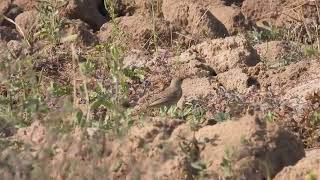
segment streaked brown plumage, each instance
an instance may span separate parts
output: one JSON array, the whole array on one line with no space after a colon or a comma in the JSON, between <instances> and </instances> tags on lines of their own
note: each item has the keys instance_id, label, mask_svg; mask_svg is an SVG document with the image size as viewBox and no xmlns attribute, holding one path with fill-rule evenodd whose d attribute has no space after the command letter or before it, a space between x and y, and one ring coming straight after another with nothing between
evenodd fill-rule
<instances>
[{"instance_id":1,"label":"streaked brown plumage","mask_svg":"<svg viewBox=\"0 0 320 180\"><path fill-rule=\"evenodd\" d=\"M146 100L144 99L148 97L147 96L140 99L144 101L137 106L136 106L132 115L137 115L138 113L145 112L147 109L152 108L164 107L165 106L169 107L176 104L178 102L182 95L182 91L181 86L183 78L173 78L171 81L170 86L158 94L154 95L150 98L147 98L150 100Z\"/></svg>"},{"instance_id":2,"label":"streaked brown plumage","mask_svg":"<svg viewBox=\"0 0 320 180\"><path fill-rule=\"evenodd\" d=\"M152 108L157 107L161 107L166 106L168 107L174 105L178 102L182 95L182 91L181 86L183 78L173 78L171 81L170 86L165 89L165 90L158 94L157 94L151 98L148 102L149 102L147 106Z\"/></svg>"}]
</instances>

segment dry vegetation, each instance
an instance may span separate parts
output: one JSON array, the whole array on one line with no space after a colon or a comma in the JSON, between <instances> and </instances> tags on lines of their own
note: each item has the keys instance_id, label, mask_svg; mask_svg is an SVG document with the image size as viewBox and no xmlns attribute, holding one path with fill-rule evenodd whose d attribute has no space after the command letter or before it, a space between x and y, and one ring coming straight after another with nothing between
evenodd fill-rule
<instances>
[{"instance_id":1,"label":"dry vegetation","mask_svg":"<svg viewBox=\"0 0 320 180\"><path fill-rule=\"evenodd\" d=\"M185 1L181 0L83 0L41 0L37 1L1 0L0 8L0 179L256 179L302 179L315 180L320 178L320 65L319 57L320 47L320 1L289 0L272 3L268 0L258 0L256 4L248 0ZM153 94L162 91L175 76L184 76L181 99L175 106L137 111Z\"/></svg>"}]
</instances>

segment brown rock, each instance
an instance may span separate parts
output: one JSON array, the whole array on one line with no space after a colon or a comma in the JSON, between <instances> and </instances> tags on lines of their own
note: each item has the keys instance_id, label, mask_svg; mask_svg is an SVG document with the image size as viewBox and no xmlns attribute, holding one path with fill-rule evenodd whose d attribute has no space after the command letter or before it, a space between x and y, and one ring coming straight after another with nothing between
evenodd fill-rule
<instances>
[{"instance_id":1,"label":"brown rock","mask_svg":"<svg viewBox=\"0 0 320 180\"><path fill-rule=\"evenodd\" d=\"M42 123L38 121L35 121L28 127L18 129L17 134L16 132L15 137L19 137L20 138L24 141L31 144L36 144L43 143L45 140L46 130Z\"/></svg>"},{"instance_id":2,"label":"brown rock","mask_svg":"<svg viewBox=\"0 0 320 180\"><path fill-rule=\"evenodd\" d=\"M147 51L145 51L133 49L134 50L129 51L126 56L125 56L123 61L124 63L124 68L134 69L135 68L141 68L145 67L146 64L149 59L151 58Z\"/></svg>"},{"instance_id":3,"label":"brown rock","mask_svg":"<svg viewBox=\"0 0 320 180\"><path fill-rule=\"evenodd\" d=\"M8 49L14 57L15 58L19 57L19 56L21 52L23 47L22 43L16 40L12 40L8 42L7 45Z\"/></svg>"},{"instance_id":4,"label":"brown rock","mask_svg":"<svg viewBox=\"0 0 320 180\"><path fill-rule=\"evenodd\" d=\"M141 49L141 47L148 49L152 46L154 46L153 42L153 24L152 20L141 15L139 14L132 16L126 16L120 17L115 20L119 22L118 25L121 30L125 30L121 36L116 40L119 40L127 46L132 48ZM164 45L162 46L169 45L171 41L171 31L171 27L169 23L160 19L157 19L155 25L157 35L161 41L157 42L159 46ZM111 38L112 35L113 25L112 23L105 23L101 28L99 34L98 32L98 37L101 42L104 42Z\"/></svg>"},{"instance_id":5,"label":"brown rock","mask_svg":"<svg viewBox=\"0 0 320 180\"><path fill-rule=\"evenodd\" d=\"M278 67L283 65L287 62L284 62L288 56L288 59L290 55L293 55L292 59L295 56L299 56L299 50L302 51L299 49L295 49L291 47L295 47L299 46L293 43L294 42L274 41L270 41L268 42L267 42L255 45L255 48L263 61L268 67Z\"/></svg>"},{"instance_id":6,"label":"brown rock","mask_svg":"<svg viewBox=\"0 0 320 180\"><path fill-rule=\"evenodd\" d=\"M223 73L218 74L217 77L218 80L227 90L236 91L240 93L244 93L247 92L249 86L248 82L249 80L249 76L243 72L243 70L239 68L235 68ZM231 77L233 78L230 78Z\"/></svg>"},{"instance_id":7,"label":"brown rock","mask_svg":"<svg viewBox=\"0 0 320 180\"><path fill-rule=\"evenodd\" d=\"M319 149L315 149L313 153L308 156L304 158L299 161L294 165L286 167L279 173L278 173L274 179L275 180L280 180L297 179L295 180L302 179L306 179L310 180L319 178L320 176L320 151Z\"/></svg>"},{"instance_id":8,"label":"brown rock","mask_svg":"<svg viewBox=\"0 0 320 180\"><path fill-rule=\"evenodd\" d=\"M268 124L262 119L255 117L248 116L242 118L237 121L230 121L212 126L207 126L201 129L196 134L196 138L201 142L206 140L204 139L215 139L212 144L208 144L201 153L201 157L208 166L208 170L218 170L218 173L222 176L227 175L222 170L221 164L224 157L231 161L231 168L235 176L241 179L262 179L267 178L267 167L270 171L269 175L273 176L285 166L292 165L302 158L305 154L302 142L288 132L280 128L273 124Z\"/></svg>"},{"instance_id":9,"label":"brown rock","mask_svg":"<svg viewBox=\"0 0 320 180\"><path fill-rule=\"evenodd\" d=\"M292 88L288 88L286 91L285 95L281 98L286 101L290 102L293 107L297 107L301 106L308 101L306 100L307 96L315 92L316 92L320 91L320 76L319 78L307 81L302 82L298 84L296 84L296 86Z\"/></svg>"},{"instance_id":10,"label":"brown rock","mask_svg":"<svg viewBox=\"0 0 320 180\"><path fill-rule=\"evenodd\" d=\"M304 97L306 92L310 92L311 89L308 89L308 87L313 87L313 89L318 86L311 85L316 83L320 76L319 70L320 64L316 59L312 61L299 61L295 63L275 69L270 69L261 71L257 76L257 78L261 85L261 87L268 88L269 90L276 91L283 94L288 94L284 96L287 99L291 99L295 97L295 96L300 97ZM300 96L298 92L304 92ZM306 84L311 83L308 85Z\"/></svg>"},{"instance_id":11,"label":"brown rock","mask_svg":"<svg viewBox=\"0 0 320 180\"><path fill-rule=\"evenodd\" d=\"M316 1L292 0L273 1L265 0L245 0L242 4L242 12L246 17L248 19L254 21L265 20L269 21L272 25L276 25L280 27L286 27L292 29L292 27L302 26L304 25L299 25L302 20L305 24L307 19L318 19L317 14L317 7L315 3ZM294 13L298 11L300 13ZM299 32L294 32L297 33Z\"/></svg>"},{"instance_id":12,"label":"brown rock","mask_svg":"<svg viewBox=\"0 0 320 180\"><path fill-rule=\"evenodd\" d=\"M84 0L80 1L76 0L70 0L65 10L65 14L69 17L73 19L80 19L87 23L95 30L97 30L106 22L107 18L102 15L99 11L99 6L101 6L101 0Z\"/></svg>"},{"instance_id":13,"label":"brown rock","mask_svg":"<svg viewBox=\"0 0 320 180\"><path fill-rule=\"evenodd\" d=\"M204 42L195 46L191 48L192 51L197 52L198 56L202 57L206 63L208 65L218 73L227 71L228 70L237 67L254 66L260 61L258 56L256 52L252 47L248 41L242 36L234 36L221 39L216 39L209 41Z\"/></svg>"},{"instance_id":14,"label":"brown rock","mask_svg":"<svg viewBox=\"0 0 320 180\"><path fill-rule=\"evenodd\" d=\"M225 26L228 31L230 35L235 35L241 28L245 28L247 26L245 18L241 11L239 7L235 6L214 6L210 8L210 10L215 17Z\"/></svg>"},{"instance_id":15,"label":"brown rock","mask_svg":"<svg viewBox=\"0 0 320 180\"><path fill-rule=\"evenodd\" d=\"M7 17L13 20L21 13L22 13L22 9L18 6L14 4L12 4L9 9L5 14ZM9 25L14 26L11 22L8 22L4 25Z\"/></svg>"},{"instance_id":16,"label":"brown rock","mask_svg":"<svg viewBox=\"0 0 320 180\"><path fill-rule=\"evenodd\" d=\"M33 33L35 29L34 29L35 27L37 12L36 10L32 10L30 11L26 11L18 15L15 19L15 23L20 27L23 32L25 36L31 35L31 33ZM17 29L18 33L19 31L18 26Z\"/></svg>"},{"instance_id":17,"label":"brown rock","mask_svg":"<svg viewBox=\"0 0 320 180\"><path fill-rule=\"evenodd\" d=\"M178 1L164 0L162 6L164 18L174 24L184 27L190 33L197 36L201 37L205 37L216 38L228 36L228 32L224 25L212 14L212 12L207 9L205 5L197 2L197 3L189 1L181 1L183 0Z\"/></svg>"},{"instance_id":18,"label":"brown rock","mask_svg":"<svg viewBox=\"0 0 320 180\"><path fill-rule=\"evenodd\" d=\"M13 4L17 5L23 9L24 11L28 11L34 9L38 2L37 0L13 0Z\"/></svg>"},{"instance_id":19,"label":"brown rock","mask_svg":"<svg viewBox=\"0 0 320 180\"><path fill-rule=\"evenodd\" d=\"M5 14L9 9L11 4L11 0L2 0L0 3L0 14Z\"/></svg>"},{"instance_id":20,"label":"brown rock","mask_svg":"<svg viewBox=\"0 0 320 180\"><path fill-rule=\"evenodd\" d=\"M197 45L193 46L179 56L172 58L171 63L177 73L183 74L189 77L204 77L215 76L220 73L225 72L231 69L236 68L241 68L255 66L260 60L255 49L251 46L249 42L242 36L233 36L222 39L215 39L210 41L206 41Z\"/></svg>"},{"instance_id":21,"label":"brown rock","mask_svg":"<svg viewBox=\"0 0 320 180\"><path fill-rule=\"evenodd\" d=\"M278 16L279 11L284 7L282 5L286 3L286 1L291 1L293 0L279 1L274 1L270 2L269 0L254 0L256 1L250 0L245 0L242 5L242 11L246 17L252 20L258 20L271 17L275 17Z\"/></svg>"},{"instance_id":22,"label":"brown rock","mask_svg":"<svg viewBox=\"0 0 320 180\"><path fill-rule=\"evenodd\" d=\"M4 26L0 26L0 40L8 41L13 40L17 40L19 37L19 35L16 30L9 27Z\"/></svg>"},{"instance_id":23,"label":"brown rock","mask_svg":"<svg viewBox=\"0 0 320 180\"><path fill-rule=\"evenodd\" d=\"M214 126L205 126L195 133L195 137L199 147L199 153L201 161L207 166L206 172L216 172L221 178L226 176L222 163L224 158L230 161L233 176L242 179L263 179L270 175L272 177L284 167L295 163L305 155L304 149L302 143L291 134L273 124L267 124L264 120L250 116L246 116L236 121L230 121L218 124ZM163 141L164 139L158 136L162 136L161 129L166 127L165 123L157 123L152 126L148 123L144 125L144 130L138 127L133 128L129 137L131 141L119 146L113 147L121 150L122 157L131 157L128 155L133 153L142 155L139 150L147 146L149 150L147 154L144 153L144 158L136 156L137 158L135 163L139 163L144 172L141 177L148 179L151 177L175 177L175 179L183 178L184 176L182 172L186 162L182 155L180 146L183 141L187 142L191 142L193 138L193 134L187 124L183 124L173 128L174 130L169 135L168 141ZM151 121L155 122L174 121L169 119L153 118ZM110 156L112 159L116 158L116 153ZM153 173L151 169L157 167L157 171ZM131 162L128 158L124 162ZM127 176L122 173L122 177ZM150 162L154 163L151 167ZM267 168L270 170L268 175ZM132 172L132 170L126 169Z\"/></svg>"},{"instance_id":24,"label":"brown rock","mask_svg":"<svg viewBox=\"0 0 320 180\"><path fill-rule=\"evenodd\" d=\"M191 50L186 50L188 51L183 52L180 56L172 58L170 62L173 67L173 70L178 74L182 74L188 77L200 77L198 78L204 77L215 76L216 72L209 66L199 57Z\"/></svg>"}]
</instances>

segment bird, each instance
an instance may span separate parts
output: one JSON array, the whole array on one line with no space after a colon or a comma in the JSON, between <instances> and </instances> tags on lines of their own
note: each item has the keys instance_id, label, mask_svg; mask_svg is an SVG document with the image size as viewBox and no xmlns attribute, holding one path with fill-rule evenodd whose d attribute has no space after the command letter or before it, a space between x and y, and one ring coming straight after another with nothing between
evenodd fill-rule
<instances>
[{"instance_id":1,"label":"bird","mask_svg":"<svg viewBox=\"0 0 320 180\"><path fill-rule=\"evenodd\" d=\"M180 99L182 95L182 90L181 85L183 80L181 77L177 77L172 79L169 87L168 87L164 90L158 94L154 95L149 101L148 105L146 105L150 108L165 107L163 106L169 107L176 104Z\"/></svg>"},{"instance_id":2,"label":"bird","mask_svg":"<svg viewBox=\"0 0 320 180\"><path fill-rule=\"evenodd\" d=\"M182 95L182 90L181 86L183 79L184 78L176 77L172 79L170 85L165 89L163 91L148 98L150 100L142 101L145 102L141 104L136 107L135 110L134 114L140 113L145 111L149 108L153 109L155 108L166 107L164 106L169 107L176 104L180 99ZM144 99L146 98L141 98Z\"/></svg>"}]
</instances>

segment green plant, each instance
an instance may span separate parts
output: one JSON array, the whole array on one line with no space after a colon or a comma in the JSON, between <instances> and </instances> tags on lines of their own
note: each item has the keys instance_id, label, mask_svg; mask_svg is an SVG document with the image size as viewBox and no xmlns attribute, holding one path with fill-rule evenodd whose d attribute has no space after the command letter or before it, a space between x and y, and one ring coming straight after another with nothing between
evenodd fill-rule
<instances>
[{"instance_id":1,"label":"green plant","mask_svg":"<svg viewBox=\"0 0 320 180\"><path fill-rule=\"evenodd\" d=\"M128 89L126 81L127 79L123 65L123 52L121 48L118 44L104 45L97 46L97 51L104 56L102 60L96 63L102 64L102 69L107 70L106 78L109 83L97 82L94 88L89 85L90 80L94 74L95 65L89 61L80 64L79 73L80 71L82 83L79 90L83 93L87 103L85 113L80 108L76 114L76 122L82 126L88 126L99 127L108 130L113 130L118 133L123 130L124 126L128 127L132 121L130 116L131 110L122 106L122 102L126 100ZM100 111L104 113L92 116L91 113L96 111ZM75 63L76 64L80 63L77 59ZM78 88L78 85L74 86Z\"/></svg>"},{"instance_id":2,"label":"green plant","mask_svg":"<svg viewBox=\"0 0 320 180\"><path fill-rule=\"evenodd\" d=\"M146 73L144 69L142 68L132 68L126 67L128 68L124 68L124 72L125 76L126 76L131 79L135 79L144 80L145 78L145 73Z\"/></svg>"},{"instance_id":3,"label":"green plant","mask_svg":"<svg viewBox=\"0 0 320 180\"><path fill-rule=\"evenodd\" d=\"M120 170L124 163L122 159L119 160L115 162L117 163L113 164L113 166L111 168L112 171L117 172Z\"/></svg>"},{"instance_id":4,"label":"green plant","mask_svg":"<svg viewBox=\"0 0 320 180\"><path fill-rule=\"evenodd\" d=\"M186 175L186 179L196 179L201 178L201 177L206 175L205 170L206 170L206 166L200 159L200 145L201 145L195 137L195 134L191 140L190 140L180 137L183 140L180 144L179 142L179 147L181 151L185 156L186 158L184 164L184 172Z\"/></svg>"},{"instance_id":5,"label":"green plant","mask_svg":"<svg viewBox=\"0 0 320 180\"><path fill-rule=\"evenodd\" d=\"M320 112L315 111L312 116L310 122L312 126L316 126L320 124Z\"/></svg>"},{"instance_id":6,"label":"green plant","mask_svg":"<svg viewBox=\"0 0 320 180\"><path fill-rule=\"evenodd\" d=\"M289 44L290 51L286 54L282 56L284 61L284 65L288 65L292 63L294 63L300 60L302 60L306 58L310 58L314 55L313 54L304 52L302 52L306 50L301 47L301 44L297 43L293 43Z\"/></svg>"},{"instance_id":7,"label":"green plant","mask_svg":"<svg viewBox=\"0 0 320 180\"><path fill-rule=\"evenodd\" d=\"M66 1L60 0L44 0L39 2L37 7L38 15L38 26L33 28L38 31L35 35L27 34L23 34L23 31L19 30L23 37L26 41L28 46L31 47L30 40L34 41L38 38L43 38L49 41L48 46L52 47L53 51L42 51L41 53L33 52L28 49L17 57L13 57L11 54L0 60L1 84L4 90L0 97L0 116L8 122L16 127L22 127L30 125L34 120L44 120L52 129L70 129L71 123L67 125L62 119L73 109L72 105L69 109L62 106L63 110L55 108L55 100L72 93L72 88L67 81L61 81L50 76L48 72L48 68L53 67L52 72L58 74L59 70L54 68L61 65L63 60L69 57L66 51L62 51L62 56L58 55L57 50L61 51L57 45L60 39L59 35L60 31L63 26L63 21L59 16L59 10L65 5ZM26 48L24 42L21 48ZM54 119L54 121L46 121L48 119ZM58 114L55 112L61 110Z\"/></svg>"},{"instance_id":8,"label":"green plant","mask_svg":"<svg viewBox=\"0 0 320 180\"><path fill-rule=\"evenodd\" d=\"M251 142L247 139L246 135L241 135L240 137L240 141L242 145L249 145L250 143Z\"/></svg>"},{"instance_id":9,"label":"green plant","mask_svg":"<svg viewBox=\"0 0 320 180\"><path fill-rule=\"evenodd\" d=\"M128 92L128 88L127 79L134 77L143 78L142 72L137 70L136 71L125 68L123 62L125 51L125 47L118 40L123 34L116 21L115 6L114 2L109 0L105 0L104 4L111 18L112 28L111 38L108 42L96 46L94 51L93 51L85 55L85 62L79 60L81 54L77 53L76 49L72 44L71 49L73 62L74 76L80 75L78 79L74 79L73 86L74 99L78 99L76 93L79 92L85 101L85 105L84 108L77 107L76 102L74 104L77 109L77 113L75 113L76 123L83 127L97 127L120 134L133 124L133 120L131 117L131 110L123 106L123 103L127 100ZM105 81L91 81L95 78L97 67L104 72L103 74Z\"/></svg>"},{"instance_id":10,"label":"green plant","mask_svg":"<svg viewBox=\"0 0 320 180\"><path fill-rule=\"evenodd\" d=\"M229 113L219 112L218 112L215 116L214 120L219 123L222 122L223 122L230 119L231 118Z\"/></svg>"},{"instance_id":11,"label":"green plant","mask_svg":"<svg viewBox=\"0 0 320 180\"><path fill-rule=\"evenodd\" d=\"M225 150L225 154L220 165L224 173L224 177L227 179L232 180L236 179L233 165L233 161L232 159L234 154L234 150L229 148L226 148Z\"/></svg>"},{"instance_id":12,"label":"green plant","mask_svg":"<svg viewBox=\"0 0 320 180\"><path fill-rule=\"evenodd\" d=\"M184 107L181 109L176 106L165 107L161 107L159 111L159 115L163 117L168 116L172 118L175 118L184 119L188 122L189 122L190 127L193 131L197 131L200 126L205 120L204 116L206 112L206 111L201 105L196 102L191 102L193 101L185 103Z\"/></svg>"},{"instance_id":13,"label":"green plant","mask_svg":"<svg viewBox=\"0 0 320 180\"><path fill-rule=\"evenodd\" d=\"M265 117L266 121L270 123L272 123L276 120L275 119L274 113L273 113L269 111L268 112Z\"/></svg>"},{"instance_id":14,"label":"green plant","mask_svg":"<svg viewBox=\"0 0 320 180\"><path fill-rule=\"evenodd\" d=\"M197 131L205 121L205 120L204 116L206 111L200 106L199 105L195 105L194 107L193 105L193 109L191 115L187 120L189 123L190 127L192 131Z\"/></svg>"},{"instance_id":15,"label":"green plant","mask_svg":"<svg viewBox=\"0 0 320 180\"><path fill-rule=\"evenodd\" d=\"M309 171L307 175L305 176L305 180L317 180L318 176L316 172L314 170L310 170L312 171Z\"/></svg>"},{"instance_id":16,"label":"green plant","mask_svg":"<svg viewBox=\"0 0 320 180\"><path fill-rule=\"evenodd\" d=\"M2 77L1 86L3 86L4 92L0 94L0 118L2 118L9 122L13 122L17 126L24 126L29 125L42 114L46 113L48 109L44 101L44 95L45 89L42 85L42 71L38 72L33 69L33 62L32 57L23 57L23 59L13 59L9 55L8 57L0 61L0 70L2 73Z\"/></svg>"},{"instance_id":17,"label":"green plant","mask_svg":"<svg viewBox=\"0 0 320 180\"><path fill-rule=\"evenodd\" d=\"M248 31L250 32L246 33L248 38L252 44L258 44L266 41L275 40L281 38L281 33L282 33L277 27L273 26L263 26L265 27L260 30L256 29L252 30L254 31Z\"/></svg>"},{"instance_id":18,"label":"green plant","mask_svg":"<svg viewBox=\"0 0 320 180\"><path fill-rule=\"evenodd\" d=\"M158 0L157 0L157 4L155 6L155 2L154 0L150 0L153 2L151 2L152 14L152 43L154 46L156 53L158 50L158 33L156 29L156 13L157 13L155 9L155 7L158 7Z\"/></svg>"},{"instance_id":19,"label":"green plant","mask_svg":"<svg viewBox=\"0 0 320 180\"><path fill-rule=\"evenodd\" d=\"M172 118L178 118L182 119L186 118L186 116L190 115L190 114L192 110L192 108L191 107L183 108L182 110L180 109L176 106L170 106L169 108L167 107L161 107L159 113L159 115L163 117L168 116Z\"/></svg>"},{"instance_id":20,"label":"green plant","mask_svg":"<svg viewBox=\"0 0 320 180\"><path fill-rule=\"evenodd\" d=\"M111 21L115 21L115 20L117 16L116 10L117 8L117 1L115 0L104 0L104 6L108 13L111 18Z\"/></svg>"},{"instance_id":21,"label":"green plant","mask_svg":"<svg viewBox=\"0 0 320 180\"><path fill-rule=\"evenodd\" d=\"M314 48L316 47L310 46L306 46L304 49L304 56L308 57L309 58L316 56L318 56L319 52L318 49Z\"/></svg>"},{"instance_id":22,"label":"green plant","mask_svg":"<svg viewBox=\"0 0 320 180\"><path fill-rule=\"evenodd\" d=\"M177 106L165 107L161 107L159 113L159 115L163 117L168 116L172 118L174 118L185 119L189 124L192 131L196 131L200 128L201 124L203 124L205 120L204 116L206 112L206 111L202 106L195 102L187 102L183 108L183 109L178 108Z\"/></svg>"},{"instance_id":23,"label":"green plant","mask_svg":"<svg viewBox=\"0 0 320 180\"><path fill-rule=\"evenodd\" d=\"M38 6L36 8L38 12L38 25L39 30L36 34L35 36L41 38L45 38L51 42L55 44L61 43L60 42L60 31L63 27L64 26L64 22L62 18L60 18L60 12L61 8L65 6L68 2L65 0L39 0Z\"/></svg>"},{"instance_id":24,"label":"green plant","mask_svg":"<svg viewBox=\"0 0 320 180\"><path fill-rule=\"evenodd\" d=\"M72 93L72 87L69 85L62 85L57 83L53 81L51 81L50 84L49 88L48 86L48 91L53 95L56 97L60 97L66 95L68 95Z\"/></svg>"}]
</instances>

